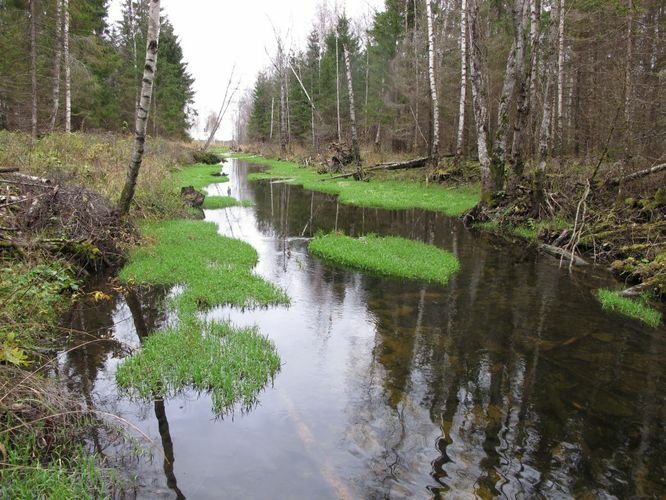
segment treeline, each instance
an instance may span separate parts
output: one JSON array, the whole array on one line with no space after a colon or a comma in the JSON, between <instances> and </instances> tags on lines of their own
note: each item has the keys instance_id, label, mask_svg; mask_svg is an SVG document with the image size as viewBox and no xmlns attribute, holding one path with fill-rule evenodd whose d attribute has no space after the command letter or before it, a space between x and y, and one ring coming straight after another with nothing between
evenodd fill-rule
<instances>
[{"instance_id":1,"label":"treeline","mask_svg":"<svg viewBox=\"0 0 666 500\"><path fill-rule=\"evenodd\" d=\"M541 164L548 158L573 158L594 164L600 157L641 165L659 161L666 149L666 2L662 0L386 0L384 10L361 22L322 8L304 48L286 53L281 39L271 66L258 76L247 106L238 113L237 134L240 140L309 145L319 150L333 141L351 141L354 120L360 141L389 151L427 153L439 143L438 153L480 158L485 184L496 191L503 189L511 172L521 175L527 159ZM349 92L345 50L349 53L353 92ZM429 37L428 10L432 21ZM353 95L355 110L348 105ZM428 57L432 47L432 65Z\"/></svg>"},{"instance_id":2,"label":"treeline","mask_svg":"<svg viewBox=\"0 0 666 500\"><path fill-rule=\"evenodd\" d=\"M32 131L34 137L56 130L101 130L133 132L136 108L145 58L147 19L149 0L123 0L122 19L116 26L108 25L108 0L0 0L0 129ZM162 17L158 67L148 128L148 132L154 136L185 137L193 119L193 79L187 71L179 41L168 18Z\"/></svg>"}]
</instances>

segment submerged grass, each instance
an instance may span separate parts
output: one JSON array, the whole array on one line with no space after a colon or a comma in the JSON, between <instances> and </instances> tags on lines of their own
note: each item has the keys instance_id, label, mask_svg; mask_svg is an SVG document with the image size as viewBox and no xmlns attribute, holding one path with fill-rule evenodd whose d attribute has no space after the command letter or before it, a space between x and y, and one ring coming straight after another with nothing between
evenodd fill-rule
<instances>
[{"instance_id":1,"label":"submerged grass","mask_svg":"<svg viewBox=\"0 0 666 500\"><path fill-rule=\"evenodd\" d=\"M256 394L279 369L280 361L272 343L253 329L237 329L228 324L205 321L199 317L198 312L219 305L246 307L288 303L288 297L280 290L251 272L258 259L256 251L246 243L219 235L213 223L189 220L178 220L145 224L142 228L145 239L151 243L133 251L128 265L120 272L120 280L127 283L162 285L181 285L184 289L169 304L178 317L178 325L157 331L146 340L142 350L124 362L117 370L116 379L120 388L141 398L163 397L190 388L211 393L215 414L221 414L237 403L247 408L253 404Z\"/></svg>"},{"instance_id":2,"label":"submerged grass","mask_svg":"<svg viewBox=\"0 0 666 500\"><path fill-rule=\"evenodd\" d=\"M380 237L373 235L368 235L357 239L335 233L318 236L309 244L309 249L313 254L336 263L357 269L364 270L391 277L413 279L446 284L452 275L459 270L460 265L456 257L448 252L428 244L396 237Z\"/></svg>"},{"instance_id":3,"label":"submerged grass","mask_svg":"<svg viewBox=\"0 0 666 500\"><path fill-rule=\"evenodd\" d=\"M203 209L222 209L235 206L249 207L253 205L252 201L248 200L237 200L236 198L229 196L206 196L206 197L202 206Z\"/></svg>"},{"instance_id":4,"label":"submerged grass","mask_svg":"<svg viewBox=\"0 0 666 500\"><path fill-rule=\"evenodd\" d=\"M390 209L408 209L415 208L440 212L453 216L460 215L477 204L480 198L478 186L467 186L456 188L447 188L436 185L425 186L424 184L374 179L369 182L362 182L346 179L335 179L329 180L331 176L319 174L313 170L291 162L272 160L257 156L237 155L237 158L269 167L269 171L249 174L251 180L279 178L289 179L293 183L301 185L306 189L338 195L340 202L363 207Z\"/></svg>"},{"instance_id":5,"label":"submerged grass","mask_svg":"<svg viewBox=\"0 0 666 500\"><path fill-rule=\"evenodd\" d=\"M618 313L638 320L652 327L656 328L661 324L662 318L661 313L648 305L642 300L635 300L621 296L619 292L606 289L600 289L597 294L604 310Z\"/></svg>"}]
</instances>

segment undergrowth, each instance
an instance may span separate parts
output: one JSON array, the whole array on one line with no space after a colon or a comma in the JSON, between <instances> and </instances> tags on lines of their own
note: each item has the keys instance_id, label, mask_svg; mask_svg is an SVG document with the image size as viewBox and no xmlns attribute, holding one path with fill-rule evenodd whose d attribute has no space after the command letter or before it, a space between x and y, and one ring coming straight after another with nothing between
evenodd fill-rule
<instances>
[{"instance_id":1,"label":"undergrowth","mask_svg":"<svg viewBox=\"0 0 666 500\"><path fill-rule=\"evenodd\" d=\"M471 185L454 188L447 188L433 184L427 186L421 183L374 179L367 182L361 182L351 179L331 179L330 175L319 174L312 169L290 162L267 159L259 156L237 155L237 158L253 163L268 166L269 170L259 173L253 173L248 176L250 180L284 178L307 189L337 195L340 202L363 207L390 209L408 209L415 208L440 212L453 216L462 214L477 204L480 198L478 185Z\"/></svg>"},{"instance_id":2,"label":"undergrowth","mask_svg":"<svg viewBox=\"0 0 666 500\"><path fill-rule=\"evenodd\" d=\"M606 289L601 289L597 292L597 296L601 303L604 310L618 313L638 320L652 327L656 328L661 324L662 318L661 313L657 310L649 306L642 298L637 300L621 296L619 292Z\"/></svg>"},{"instance_id":3,"label":"undergrowth","mask_svg":"<svg viewBox=\"0 0 666 500\"><path fill-rule=\"evenodd\" d=\"M313 254L338 264L391 277L412 279L445 284L449 281L450 277L459 270L460 265L456 257L450 253L431 245L398 237L381 237L370 235L358 238L353 238L335 233L320 235L310 242L309 249Z\"/></svg>"}]
</instances>

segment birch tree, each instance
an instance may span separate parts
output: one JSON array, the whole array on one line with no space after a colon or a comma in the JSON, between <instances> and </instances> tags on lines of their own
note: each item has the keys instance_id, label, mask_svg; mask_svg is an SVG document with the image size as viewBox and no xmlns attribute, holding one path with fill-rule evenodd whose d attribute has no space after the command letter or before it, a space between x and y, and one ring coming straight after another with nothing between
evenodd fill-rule
<instances>
[{"instance_id":1,"label":"birch tree","mask_svg":"<svg viewBox=\"0 0 666 500\"><path fill-rule=\"evenodd\" d=\"M470 43L471 79L474 114L477 136L477 146L481 175L481 203L490 204L495 188L491 177L488 138L488 119L486 87L482 72L482 56L478 0L467 0Z\"/></svg>"},{"instance_id":2,"label":"birch tree","mask_svg":"<svg viewBox=\"0 0 666 500\"><path fill-rule=\"evenodd\" d=\"M352 142L352 152L355 162L358 167L359 174L362 178L361 162L360 149L358 137L354 99L354 95L352 75L352 70L349 52L344 42L342 46L344 55L348 88L350 123Z\"/></svg>"},{"instance_id":3,"label":"birch tree","mask_svg":"<svg viewBox=\"0 0 666 500\"><path fill-rule=\"evenodd\" d=\"M461 0L460 38L459 42L460 48L461 71L459 109L458 116L458 128L456 142L456 157L459 158L463 155L463 146L465 122L466 91L467 89L467 0Z\"/></svg>"},{"instance_id":4,"label":"birch tree","mask_svg":"<svg viewBox=\"0 0 666 500\"><path fill-rule=\"evenodd\" d=\"M557 138L558 150L561 155L564 140L563 133L563 116L564 112L563 103L565 74L564 73L565 34L565 0L560 0L558 11L559 20L558 37L558 51L557 72L558 76L557 105Z\"/></svg>"},{"instance_id":5,"label":"birch tree","mask_svg":"<svg viewBox=\"0 0 666 500\"><path fill-rule=\"evenodd\" d=\"M36 15L37 11L36 4L36 0L30 0L30 47L31 69L31 131L32 139L36 141L38 132L37 127L38 114L37 95L37 57L36 34Z\"/></svg>"},{"instance_id":6,"label":"birch tree","mask_svg":"<svg viewBox=\"0 0 666 500\"><path fill-rule=\"evenodd\" d=\"M430 162L433 169L438 167L439 159L439 108L435 72L435 55L433 25L431 0L426 0L426 9L428 36L428 52L429 64L428 62L431 108L431 118L432 122L431 133Z\"/></svg>"},{"instance_id":7,"label":"birch tree","mask_svg":"<svg viewBox=\"0 0 666 500\"><path fill-rule=\"evenodd\" d=\"M70 37L69 33L70 25L70 17L69 0L63 0L64 15L63 36L63 46L65 69L65 130L67 133L71 132L71 72L70 49Z\"/></svg>"},{"instance_id":8,"label":"birch tree","mask_svg":"<svg viewBox=\"0 0 666 500\"><path fill-rule=\"evenodd\" d=\"M54 74L52 100L52 110L49 125L49 132L53 132L57 121L57 117L59 109L60 97L60 80L61 72L62 50L63 39L62 35L63 13L63 0L56 0L56 24Z\"/></svg>"},{"instance_id":9,"label":"birch tree","mask_svg":"<svg viewBox=\"0 0 666 500\"><path fill-rule=\"evenodd\" d=\"M154 79L155 79L160 29L160 0L150 0L148 16L148 26L146 52L140 100L136 113L135 136L132 158L128 170L126 182L120 197L119 208L121 215L127 215L135 192L136 183L143 158L145 146L147 125L152 96Z\"/></svg>"}]
</instances>

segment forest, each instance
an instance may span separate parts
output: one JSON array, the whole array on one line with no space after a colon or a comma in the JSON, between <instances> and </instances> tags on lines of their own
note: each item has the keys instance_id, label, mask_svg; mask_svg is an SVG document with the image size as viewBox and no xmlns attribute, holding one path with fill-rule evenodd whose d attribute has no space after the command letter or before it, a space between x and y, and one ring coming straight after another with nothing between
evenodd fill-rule
<instances>
[{"instance_id":1,"label":"forest","mask_svg":"<svg viewBox=\"0 0 666 500\"><path fill-rule=\"evenodd\" d=\"M156 0L0 0L0 498L659 498L666 495L665 383L666 327L666 0L367 0L366 5L320 0L310 11L296 0L279 2L293 25L274 22L266 2L224 3L200 0L182 17L181 3ZM263 56L248 56L249 39L223 43L239 27L263 43ZM202 109L199 82L215 74L216 97ZM227 66L221 53L233 53L243 64Z\"/></svg>"}]
</instances>

